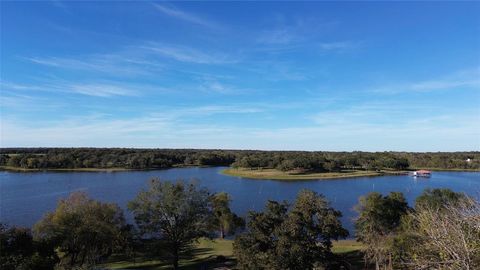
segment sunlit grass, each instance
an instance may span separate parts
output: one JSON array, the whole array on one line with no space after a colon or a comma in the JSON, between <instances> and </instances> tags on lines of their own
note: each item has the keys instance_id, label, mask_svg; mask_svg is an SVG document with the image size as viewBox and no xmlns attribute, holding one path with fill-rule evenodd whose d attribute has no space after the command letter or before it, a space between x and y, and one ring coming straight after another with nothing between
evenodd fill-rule
<instances>
[{"instance_id":1,"label":"sunlit grass","mask_svg":"<svg viewBox=\"0 0 480 270\"><path fill-rule=\"evenodd\" d=\"M232 266L234 263L233 250L233 240L221 239L210 240L206 239L201 239L197 245L192 258L181 260L179 264L182 269L198 269L205 266L207 270L215 267L228 266ZM108 269L146 269L150 270L171 269L171 266L168 261L154 260L149 260L143 261L138 258L136 262L130 261L121 261L111 262L102 266ZM362 244L353 240L341 240L333 242L333 252L340 255L358 252L363 248ZM217 261L218 256L224 256L227 261Z\"/></svg>"},{"instance_id":2,"label":"sunlit grass","mask_svg":"<svg viewBox=\"0 0 480 270\"><path fill-rule=\"evenodd\" d=\"M274 169L260 169L230 168L222 171L223 174L233 176L256 179L263 179L286 180L303 180L326 179L351 178L352 177L361 177L378 176L384 174L381 172L369 171L353 170L337 172L308 173L298 174L294 174Z\"/></svg>"},{"instance_id":3,"label":"sunlit grass","mask_svg":"<svg viewBox=\"0 0 480 270\"><path fill-rule=\"evenodd\" d=\"M215 266L229 265L233 264L233 240L219 239L212 240L206 239L201 239L194 250L192 258L180 260L179 264L182 269L197 269L204 267L210 268ZM142 258L137 258L134 263L132 259L128 260L121 260L105 264L103 267L110 269L147 269L151 270L164 269L171 269L171 264L165 260L145 260ZM225 261L220 260L216 261L219 255L225 257Z\"/></svg>"}]
</instances>

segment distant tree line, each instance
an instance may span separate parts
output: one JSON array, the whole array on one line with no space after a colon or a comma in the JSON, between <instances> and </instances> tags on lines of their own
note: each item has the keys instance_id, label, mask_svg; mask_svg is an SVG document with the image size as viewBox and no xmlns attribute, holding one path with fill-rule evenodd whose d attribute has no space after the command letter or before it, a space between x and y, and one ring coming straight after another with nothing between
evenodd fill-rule
<instances>
[{"instance_id":1,"label":"distant tree line","mask_svg":"<svg viewBox=\"0 0 480 270\"><path fill-rule=\"evenodd\" d=\"M280 151L224 150L167 149L139 149L117 148L0 148L0 166L5 166L29 169L50 169L61 168L65 169L92 168L159 169L177 166L229 166L254 169L263 168L275 168L283 171L314 172L348 170L400 170L420 168L457 169L480 169L480 152L438 152L424 153L400 152L332 152Z\"/></svg>"},{"instance_id":2,"label":"distant tree line","mask_svg":"<svg viewBox=\"0 0 480 270\"><path fill-rule=\"evenodd\" d=\"M0 152L0 166L7 166L34 169L64 168L64 169L87 168L115 168L138 169L155 169L170 168L174 166L228 166L235 161L236 156L234 152L215 150L164 150L136 149L102 148L18 148L12 149L6 148L2 148Z\"/></svg>"},{"instance_id":3,"label":"distant tree line","mask_svg":"<svg viewBox=\"0 0 480 270\"><path fill-rule=\"evenodd\" d=\"M174 183L152 178L149 188L141 191L127 206L135 218L135 225L126 224L123 211L116 204L100 202L89 198L86 193L74 192L67 198L60 200L55 210L45 215L32 229L0 226L0 268L5 270L54 269L95 269L113 255L122 255L123 260L135 261L138 251L142 251L141 257L153 260L169 260L173 269L178 269L180 259L190 255L196 241L203 237L211 238L237 234L233 243L233 249L238 269L350 269L350 265L332 252L332 241L349 235L340 222L341 213L330 206L329 202L320 194L307 190L301 190L292 204L286 202L268 201L263 211L250 211L246 222L230 210L230 196L224 192L214 194L194 184L181 181ZM465 195L446 189L425 190L417 199L414 208L408 205L402 193L395 192L385 195L373 192L361 197L356 208L360 215L355 222L357 240L364 243L365 269L480 269L480 202Z\"/></svg>"}]
</instances>

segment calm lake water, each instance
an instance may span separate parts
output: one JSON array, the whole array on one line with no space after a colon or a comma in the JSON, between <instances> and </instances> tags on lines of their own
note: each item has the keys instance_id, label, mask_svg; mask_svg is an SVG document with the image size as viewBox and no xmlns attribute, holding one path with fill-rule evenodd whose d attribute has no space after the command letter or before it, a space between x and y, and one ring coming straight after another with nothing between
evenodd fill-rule
<instances>
[{"instance_id":1,"label":"calm lake water","mask_svg":"<svg viewBox=\"0 0 480 270\"><path fill-rule=\"evenodd\" d=\"M184 168L150 171L102 172L40 172L30 173L0 172L0 222L14 225L31 226L35 223L48 211L55 209L58 199L66 197L70 193L76 191L85 191L92 197L99 200L118 203L121 207L125 208L128 202L134 198L139 190L148 186L148 180L153 177L174 181L179 179L190 180L196 179L200 185L206 187L215 192L225 191L232 195L232 207L235 212L244 216L250 210L262 210L267 199L293 201L300 189L310 189L325 195L334 207L343 213L342 221L345 227L353 233L353 225L352 221L356 215L353 207L358 201L358 197L372 191L376 191L385 194L391 191L399 191L404 193L411 205L419 194L426 188L449 188L455 191L464 192L478 198L480 194L480 172L433 172L432 177L417 179L407 176L396 176L368 177L332 180L318 180L287 182L268 180L255 180L228 176L220 174L222 167L214 168ZM127 217L131 222L131 215L127 213Z\"/></svg>"}]
</instances>

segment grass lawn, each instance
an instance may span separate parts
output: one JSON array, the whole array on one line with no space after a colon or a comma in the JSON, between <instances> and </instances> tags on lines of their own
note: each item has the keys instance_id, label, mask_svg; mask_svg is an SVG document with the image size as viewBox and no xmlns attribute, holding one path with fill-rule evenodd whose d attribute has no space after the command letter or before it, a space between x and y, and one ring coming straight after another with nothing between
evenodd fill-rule
<instances>
[{"instance_id":1,"label":"grass lawn","mask_svg":"<svg viewBox=\"0 0 480 270\"><path fill-rule=\"evenodd\" d=\"M274 169L260 169L234 168L229 168L222 171L223 174L233 176L246 178L259 179L287 180L304 180L327 179L349 178L356 177L362 177L377 176L382 175L386 172L366 171L356 170L337 172L312 173L298 174L293 174Z\"/></svg>"},{"instance_id":2,"label":"grass lawn","mask_svg":"<svg viewBox=\"0 0 480 270\"><path fill-rule=\"evenodd\" d=\"M194 250L190 258L185 258L181 260L179 264L182 269L212 269L216 267L227 267L235 264L233 256L233 240L217 239L213 240L201 239ZM140 257L136 258L136 262L129 260L122 260L120 257L118 261L113 257L110 262L102 266L108 269L146 269L150 270L165 269L172 269L171 265L168 261L162 260L151 260ZM218 256L222 256L226 259L219 260Z\"/></svg>"},{"instance_id":3,"label":"grass lawn","mask_svg":"<svg viewBox=\"0 0 480 270\"><path fill-rule=\"evenodd\" d=\"M192 257L189 259L184 259L179 262L182 269L213 269L219 267L224 267L227 269L232 269L235 263L233 255L233 240L228 240L216 239L212 241L207 239L202 239L197 246ZM146 269L150 270L171 269L171 267L169 263L163 260L144 260L138 257L135 262L124 260L115 261L115 258L111 258L113 262L102 265L107 269ZM361 249L364 247L359 243L353 240L342 240L333 242L333 252L341 257L342 259L347 260L354 265L362 265L361 261ZM224 256L226 260L217 260L218 255Z\"/></svg>"},{"instance_id":4,"label":"grass lawn","mask_svg":"<svg viewBox=\"0 0 480 270\"><path fill-rule=\"evenodd\" d=\"M356 251L361 251L363 248L363 244L354 240L340 240L338 241L333 241L333 247L332 251L337 254L346 253Z\"/></svg>"}]
</instances>

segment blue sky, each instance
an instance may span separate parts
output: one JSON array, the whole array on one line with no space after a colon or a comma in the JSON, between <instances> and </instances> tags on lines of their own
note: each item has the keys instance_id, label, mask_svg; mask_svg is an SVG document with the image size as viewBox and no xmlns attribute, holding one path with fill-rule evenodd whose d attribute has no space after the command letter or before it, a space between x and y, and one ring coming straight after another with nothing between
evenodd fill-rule
<instances>
[{"instance_id":1,"label":"blue sky","mask_svg":"<svg viewBox=\"0 0 480 270\"><path fill-rule=\"evenodd\" d=\"M480 150L480 2L303 2L125 2L115 1L93 2L42 1L38 2L1 2L1 146L63 146L261 149L296 150L441 151Z\"/></svg>"}]
</instances>

